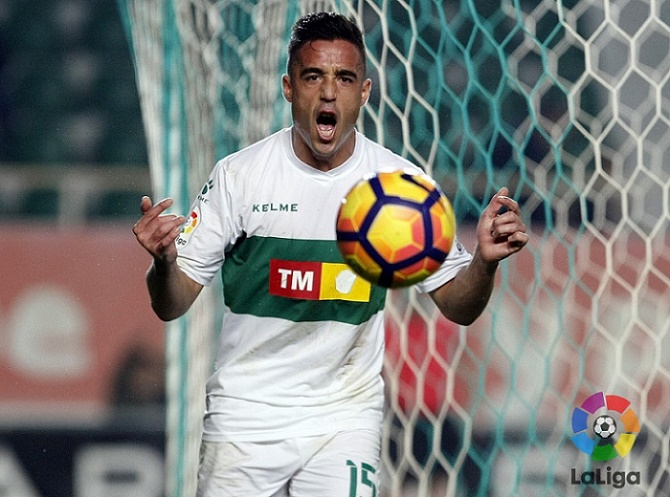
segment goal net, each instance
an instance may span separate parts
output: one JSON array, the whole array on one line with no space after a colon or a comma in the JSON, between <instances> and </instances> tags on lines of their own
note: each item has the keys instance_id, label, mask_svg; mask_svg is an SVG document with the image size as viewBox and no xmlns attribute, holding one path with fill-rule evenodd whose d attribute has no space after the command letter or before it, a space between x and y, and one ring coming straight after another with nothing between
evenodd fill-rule
<instances>
[{"instance_id":1,"label":"goal net","mask_svg":"<svg viewBox=\"0 0 670 497\"><path fill-rule=\"evenodd\" d=\"M289 123L288 107L279 90L290 26L300 14L315 10L335 10L357 17L366 34L373 92L358 125L364 133L424 168L438 180L455 206L461 239L473 249L476 218L498 188L506 184L520 205L532 239L526 250L501 264L493 297L482 318L466 329L440 317L431 302L411 290L389 294L385 375L388 403L384 434L381 496L513 496L670 495L669 452L670 344L670 3L659 0L354 0L344 1L228 0L118 0L134 55L155 197L172 196L183 214L204 182L215 160ZM205 379L211 370L215 336L220 321L219 288L206 292L188 316L168 326L168 495L177 497L194 495ZM602 426L603 414L618 424L610 438Z\"/></svg>"}]
</instances>

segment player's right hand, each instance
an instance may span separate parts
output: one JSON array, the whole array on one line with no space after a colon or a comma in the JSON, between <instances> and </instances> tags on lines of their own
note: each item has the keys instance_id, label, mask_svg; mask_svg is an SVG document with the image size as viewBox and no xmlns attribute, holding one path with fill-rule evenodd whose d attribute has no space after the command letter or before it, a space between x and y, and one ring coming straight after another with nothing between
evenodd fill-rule
<instances>
[{"instance_id":1,"label":"player's right hand","mask_svg":"<svg viewBox=\"0 0 670 497\"><path fill-rule=\"evenodd\" d=\"M173 205L173 200L169 197L153 205L149 196L143 196L140 206L143 215L133 227L133 231L139 243L157 260L165 262L173 262L177 256L177 250L174 242L180 233L183 225L186 221L185 216L163 213Z\"/></svg>"}]
</instances>

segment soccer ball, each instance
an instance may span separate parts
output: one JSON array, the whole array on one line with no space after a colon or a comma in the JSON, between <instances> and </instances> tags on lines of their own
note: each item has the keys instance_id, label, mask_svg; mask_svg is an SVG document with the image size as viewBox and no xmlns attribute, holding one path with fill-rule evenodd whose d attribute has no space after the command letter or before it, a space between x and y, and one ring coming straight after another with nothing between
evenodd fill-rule
<instances>
[{"instance_id":1,"label":"soccer ball","mask_svg":"<svg viewBox=\"0 0 670 497\"><path fill-rule=\"evenodd\" d=\"M434 272L446 258L454 240L456 223L452 206L433 179L426 175L412 171L397 170L377 173L364 178L356 184L343 199L337 216L336 229L338 247L344 259L354 272L371 282L389 288L409 286L421 281Z\"/></svg>"},{"instance_id":2,"label":"soccer ball","mask_svg":"<svg viewBox=\"0 0 670 497\"><path fill-rule=\"evenodd\" d=\"M616 433L617 428L616 423L612 417L608 415L602 415L597 417L594 423L593 427L594 431L600 438L604 439L608 439Z\"/></svg>"}]
</instances>

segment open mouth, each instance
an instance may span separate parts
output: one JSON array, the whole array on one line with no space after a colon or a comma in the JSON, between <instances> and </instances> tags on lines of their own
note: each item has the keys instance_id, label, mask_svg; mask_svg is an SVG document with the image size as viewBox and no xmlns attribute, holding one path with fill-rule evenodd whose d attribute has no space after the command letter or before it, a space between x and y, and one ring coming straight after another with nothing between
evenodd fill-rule
<instances>
[{"instance_id":1,"label":"open mouth","mask_svg":"<svg viewBox=\"0 0 670 497\"><path fill-rule=\"evenodd\" d=\"M320 137L324 140L330 140L334 135L336 127L337 121L336 117L334 113L326 112L321 112L317 117L316 123L318 132Z\"/></svg>"}]
</instances>

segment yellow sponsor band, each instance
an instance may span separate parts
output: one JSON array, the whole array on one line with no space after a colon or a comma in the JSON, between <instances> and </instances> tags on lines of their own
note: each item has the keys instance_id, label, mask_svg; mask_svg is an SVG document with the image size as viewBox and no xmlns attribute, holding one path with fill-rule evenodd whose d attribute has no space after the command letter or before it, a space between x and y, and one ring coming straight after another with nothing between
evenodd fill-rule
<instances>
[{"instance_id":1,"label":"yellow sponsor band","mask_svg":"<svg viewBox=\"0 0 670 497\"><path fill-rule=\"evenodd\" d=\"M321 281L319 297L320 300L341 300L359 302L369 302L371 293L371 284L364 279L358 276L344 263L323 263L321 269Z\"/></svg>"}]
</instances>

